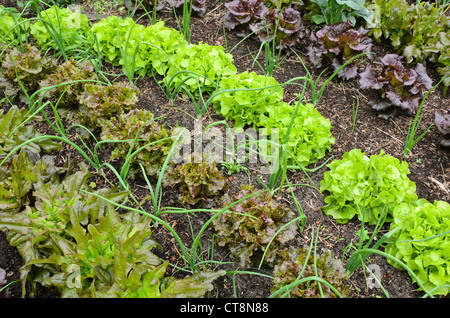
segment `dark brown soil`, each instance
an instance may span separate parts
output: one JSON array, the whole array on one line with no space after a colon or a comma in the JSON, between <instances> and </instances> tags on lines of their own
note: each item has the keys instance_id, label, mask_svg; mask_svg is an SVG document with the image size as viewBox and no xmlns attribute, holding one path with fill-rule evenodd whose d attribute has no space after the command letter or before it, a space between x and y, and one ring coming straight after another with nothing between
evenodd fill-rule
<instances>
[{"instance_id":1,"label":"dark brown soil","mask_svg":"<svg viewBox=\"0 0 450 318\"><path fill-rule=\"evenodd\" d=\"M379 117L367 104L367 93L359 90L356 81L344 81L334 80L327 87L317 108L324 117L329 118L333 127L332 133L336 140L331 152L316 165L321 164L331 156L340 159L345 152L358 148L370 155L379 153L381 148L388 154L407 161L411 170L410 179L416 183L418 196L432 202L436 200L450 201L449 152L439 146L440 135L433 127L415 147L407 158L402 157L404 142L412 117L398 116L387 121ZM321 209L323 205L323 197L313 189L299 186L295 188L295 194L302 206L307 217L306 227L293 243L298 246L311 243L312 229L319 230L318 253L329 248L337 258L343 258L344 266L349 255L344 253L347 247L358 243L359 237L355 234L361 225L357 220L342 225L325 215ZM194 109L189 102L180 100L172 107L152 77L136 81L142 93L138 106L152 111L156 116L165 115L165 122L168 127L179 125L192 129L194 122L179 109L194 115ZM231 48L241 40L231 32L226 33L226 43L221 23L225 12L224 1L210 0L206 14L202 19L194 15L191 20L192 34L192 43L202 42ZM216 287L207 297L265 298L270 295L271 280L250 274L226 275L214 282ZM384 258L373 255L370 262L379 266L382 284L392 298L416 298L424 296L412 282L406 271L394 268ZM162 215L163 220L171 224L188 246L192 241L192 231L195 236L209 216L203 212L191 216L172 214ZM0 265L7 273L8 282L19 279L23 261L16 249L11 247L0 232ZM435 111L443 111L450 108L449 99L442 96L442 84L425 101L423 119L419 132L423 132L433 121ZM184 266L175 241L168 231L161 226L154 229L154 237L164 248L161 258L169 260L175 266ZM262 73L257 67L252 67L253 62L248 50L254 53L258 51L260 43L253 38L239 45L233 52L235 64L239 72L250 70ZM348 280L352 298L370 298L384 296L380 288L368 288L366 274L360 268ZM305 75L303 67L295 56L289 56L273 76L281 83L293 78ZM234 193L243 184L251 183L257 187L261 187L256 178L259 172L250 167L249 175L243 172L234 174L229 178L230 192ZM0 297L16 298L21 296L21 283L15 283L1 293ZM374 45L374 61L393 50L388 44L382 43ZM217 246L214 250L213 260L231 262L226 249ZM177 28L173 15L169 10L157 14L171 27ZM139 198L145 196L145 182L137 179L132 187ZM177 203L177 192L167 188L163 196L168 205ZM294 100L299 87L290 85L285 88L286 101ZM353 104L357 95L360 103L355 127L352 133ZM309 70L313 70L305 55L306 41L295 48L302 56ZM58 297L57 291L41 288L38 297ZM302 172L290 172L289 177L292 182L299 182L306 177ZM318 187L326 167L310 175ZM203 125L223 119L210 109L211 118L205 117ZM295 208L292 198L283 194L276 198ZM237 262L219 266L228 271L237 270ZM439 79L434 70L428 66L428 73L436 84ZM210 246L211 236L206 232L202 239L205 247ZM85 11L93 12L91 2L85 0L83 4ZM251 270L271 275L271 268ZM59 155L64 158L70 150L66 147ZM72 158L80 158L76 153L72 152ZM320 82L324 81L330 74L325 74ZM182 275L174 270L168 274ZM266 182L268 176L261 176ZM101 177L95 181L101 184ZM105 161L109 160L105 153ZM4 0L0 3L9 3Z\"/></svg>"}]
</instances>

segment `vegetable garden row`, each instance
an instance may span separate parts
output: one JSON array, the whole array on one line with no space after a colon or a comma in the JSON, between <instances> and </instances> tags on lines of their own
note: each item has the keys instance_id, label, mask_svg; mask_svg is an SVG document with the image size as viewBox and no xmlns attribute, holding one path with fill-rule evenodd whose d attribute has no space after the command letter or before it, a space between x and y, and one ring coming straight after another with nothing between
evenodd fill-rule
<instances>
[{"instance_id":1,"label":"vegetable garden row","mask_svg":"<svg viewBox=\"0 0 450 318\"><path fill-rule=\"evenodd\" d=\"M23 296L35 294L38 284L57 288L63 297L202 297L213 288L214 281L227 274L218 261L203 259L201 238L207 231L213 233L217 244L226 248L241 270L264 267L272 269L271 297L349 297L350 291L347 280L373 253L385 257L392 266L406 270L425 297L448 294L450 286L450 204L445 201L429 202L416 194L416 184L409 179L408 163L383 152L369 156L358 148L345 153L341 159L329 159L318 167L328 167L318 188L311 184L294 185L290 179L291 171L302 171L307 178L317 170L310 165L322 162L334 145L330 121L315 108L330 81L357 79L361 89L371 92L368 104L383 118L405 115L415 116L414 124L420 123L422 105L436 86L444 85L444 95L450 82L450 19L444 8L426 3L410 5L403 1L309 1L304 4L297 1L234 0L225 5L224 30L258 38L266 57L262 75L253 71L238 72L232 55L223 46L204 43L192 44L187 16L193 11L201 15L206 13L206 1L171 1L173 6L183 10L183 20L179 31L156 20L157 12L165 6L158 1L144 1L143 5L153 22L145 27L138 18L111 16L92 24L86 15L56 6L42 8L39 2L29 1L25 8L34 10L35 16L27 19L14 9L0 7L1 56L0 85L4 92L3 107L9 111L1 115L0 172L0 228L26 261L20 272ZM176 157L185 142L183 127L169 128L150 111L136 107L141 95L135 81L143 77L153 77L171 103L183 94L192 102L197 120L201 120L212 109L225 120L215 123L236 134L250 130L264 133L265 139L230 145L233 159L241 149L256 152L271 169L269 180L260 189L254 185L243 185L237 193L229 193L229 180L207 154L191 153ZM323 213L343 225L357 216L363 232L366 225L374 228L373 236L363 237L345 266L329 251L318 254L311 238L311 245L295 249L290 243L304 230L307 219L293 191L293 186L310 186L324 196ZM310 74L280 84L273 76L282 52L289 51L300 39L308 39L307 58L316 68L330 67L334 72L322 85ZM163 226L174 237L184 264L182 279L165 274L170 262L160 258L155 251L163 247L151 236L154 226ZM206 213L210 216L192 242L186 243L162 216L170 214ZM389 40L401 55L387 54L379 60L379 68L368 66L359 73L363 59L371 59L373 39L379 41L383 37ZM450 113L435 113L434 126L442 134L441 146L450 146ZM73 148L84 160L76 165L68 156L64 165L56 165L53 154L66 146ZM161 199L167 186L179 192L183 208L166 206ZM116 81L101 69L104 62L122 69L127 81ZM146 183L149 193L142 201L135 197L131 185L136 178ZM285 85L298 85L300 91L294 104L285 101L284 90ZM413 124L403 152L405 157L420 140ZM109 187L95 189L89 181L93 171L104 176ZM434 84L422 63L433 63L442 81ZM294 209L275 198L280 191L288 192ZM51 134L42 134L34 125L38 122L47 126ZM312 32L303 26L307 23L326 24ZM109 151L108 161L102 161L99 154L104 148ZM267 143L277 146L275 154L268 150ZM306 90L313 97L308 101L304 98ZM382 236L380 230L384 227L389 229ZM31 283L31 292L26 290L27 282ZM120 161L120 167L109 162Z\"/></svg>"}]
</instances>

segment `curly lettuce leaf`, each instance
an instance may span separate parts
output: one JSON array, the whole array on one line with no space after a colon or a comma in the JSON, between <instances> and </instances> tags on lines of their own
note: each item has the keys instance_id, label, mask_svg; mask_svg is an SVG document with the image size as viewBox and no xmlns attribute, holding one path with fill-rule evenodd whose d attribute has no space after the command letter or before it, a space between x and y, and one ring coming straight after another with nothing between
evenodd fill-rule
<instances>
[{"instance_id":1,"label":"curly lettuce leaf","mask_svg":"<svg viewBox=\"0 0 450 318\"><path fill-rule=\"evenodd\" d=\"M39 89L39 82L44 79L56 69L57 65L55 59L51 57L46 57L42 55L40 50L36 47L28 44L23 45L24 51L22 52L16 47L10 50L6 51L2 57L2 61L0 71L0 86L4 91L5 95L12 98L19 96L22 101L28 102L27 94L29 97Z\"/></svg>"},{"instance_id":2,"label":"curly lettuce leaf","mask_svg":"<svg viewBox=\"0 0 450 318\"><path fill-rule=\"evenodd\" d=\"M396 115L397 111L410 115L415 114L418 110L421 99L422 93L432 88L432 81L423 65L419 63L413 68L408 68L403 65L403 57L395 54L387 54L380 60L383 66L381 70L376 70L369 66L360 74L359 83L361 89L367 89L374 92L368 102L369 105L376 110L385 112L384 117Z\"/></svg>"},{"instance_id":3,"label":"curly lettuce leaf","mask_svg":"<svg viewBox=\"0 0 450 318\"><path fill-rule=\"evenodd\" d=\"M299 105L298 111L291 128L287 143L287 149L293 156L288 158L289 164L306 166L317 161L325 156L327 150L331 151L331 146L335 141L331 134L331 125L329 119L324 118L317 110L312 103L311 104ZM268 119L261 124L266 129L268 136L271 136L272 129L277 129L278 137L281 144L284 140L290 123L297 105L290 105L287 103L282 102L268 109Z\"/></svg>"},{"instance_id":4,"label":"curly lettuce leaf","mask_svg":"<svg viewBox=\"0 0 450 318\"><path fill-rule=\"evenodd\" d=\"M416 188L415 183L408 178L409 170L407 162L401 162L396 158L381 151L379 155L374 155L369 158L358 148L344 154L342 160L335 160L326 166L331 170L325 172L324 177L320 184L320 191L327 194L324 200L326 204L323 209L325 214L332 217L338 222L344 224L357 215L358 219L372 225L376 224L380 216L386 213L386 222L392 221L392 210L401 203L411 203L417 200Z\"/></svg>"},{"instance_id":5,"label":"curly lettuce leaf","mask_svg":"<svg viewBox=\"0 0 450 318\"><path fill-rule=\"evenodd\" d=\"M362 27L355 29L349 21L325 26L314 34L313 32L310 37L311 43L308 47L308 56L313 65L317 68L330 64L333 66L334 72L347 62L359 54L371 52L372 46L372 41L367 35L368 31ZM354 78L358 75L358 60L355 60L339 71L338 76L346 80Z\"/></svg>"},{"instance_id":6,"label":"curly lettuce leaf","mask_svg":"<svg viewBox=\"0 0 450 318\"><path fill-rule=\"evenodd\" d=\"M395 237L393 242L389 243L385 248L386 252L403 262L412 270L427 290L432 292L435 295L447 295L450 290L449 286L450 282L450 273L447 271L450 264L450 242L449 238L450 226L450 206L448 202L435 200L433 204L424 199L419 199L411 204L405 203L401 203L393 209L393 219L390 229L400 228ZM399 267L398 263L388 259L388 262L395 267Z\"/></svg>"},{"instance_id":7,"label":"curly lettuce leaf","mask_svg":"<svg viewBox=\"0 0 450 318\"><path fill-rule=\"evenodd\" d=\"M277 201L266 192L248 197L255 191L253 185L245 185L241 187L240 191L232 196L225 195L223 199L223 208L234 202L241 201L229 208L229 210L213 220L213 227L218 239L218 244L222 246L228 246L233 257L238 260L241 268L247 268L253 264L258 258L259 252L266 252L266 258L263 260L268 264L273 264L277 258L277 254L284 245L295 237L297 229L295 222L288 223L295 218L295 213L288 208L285 204Z\"/></svg>"},{"instance_id":8,"label":"curly lettuce leaf","mask_svg":"<svg viewBox=\"0 0 450 318\"><path fill-rule=\"evenodd\" d=\"M220 80L232 77L236 74L237 70L233 63L233 56L225 52L223 46L214 46L204 43L200 43L195 45L188 45L184 47L180 47L172 57L170 63L165 79L167 86L171 89L175 89L179 84L184 86L193 93L199 93L200 87L202 92L211 92L215 91Z\"/></svg>"},{"instance_id":9,"label":"curly lettuce leaf","mask_svg":"<svg viewBox=\"0 0 450 318\"><path fill-rule=\"evenodd\" d=\"M86 15L76 12L72 12L66 8L60 8L55 5L45 10L40 12L38 19L35 23L31 25L31 33L39 45L44 49L52 48L55 49L60 49L59 45L55 42L56 38L61 40L65 50L79 49L81 43L89 38L91 30L89 20Z\"/></svg>"},{"instance_id":10,"label":"curly lettuce leaf","mask_svg":"<svg viewBox=\"0 0 450 318\"><path fill-rule=\"evenodd\" d=\"M234 128L236 132L242 131L245 125L253 125L256 129L260 122L264 122L268 115L269 108L281 102L283 98L283 90L280 85L273 77L269 76L259 75L254 72L245 71L234 76L224 78L219 82L220 87L216 92L213 102L214 107L217 113L223 116L228 120L234 120Z\"/></svg>"}]
</instances>

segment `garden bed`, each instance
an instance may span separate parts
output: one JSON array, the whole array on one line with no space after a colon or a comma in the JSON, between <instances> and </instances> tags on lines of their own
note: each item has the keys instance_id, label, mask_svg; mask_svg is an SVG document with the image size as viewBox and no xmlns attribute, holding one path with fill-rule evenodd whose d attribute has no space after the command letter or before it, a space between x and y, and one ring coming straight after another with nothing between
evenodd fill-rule
<instances>
[{"instance_id":1,"label":"garden bed","mask_svg":"<svg viewBox=\"0 0 450 318\"><path fill-rule=\"evenodd\" d=\"M378 155L381 151L408 163L410 171L409 178L415 183L417 196L432 202L436 200L450 201L450 183L449 150L440 145L441 134L434 127L413 147L409 156L403 157L404 143L413 116L400 115L386 120L378 117L378 113L367 104L370 96L368 92L360 89L357 80L341 80L335 77L327 86L321 99L315 106L323 117L329 119L332 127L331 132L335 142L325 156L308 168L319 167L330 159L341 159L344 154L354 149L360 149L369 156ZM342 225L323 213L324 196L310 186L294 186L293 192L303 209L306 219L304 227L289 244L295 247L309 246L314 240L313 234L318 232L317 249L319 253L330 250L336 259L342 259L344 266L353 250L349 246L357 246L359 239L357 232L361 227L361 222L355 218ZM166 127L182 126L193 132L196 114L192 101L188 97L176 98L172 105L152 76L138 79L135 84L141 92L136 107L151 111L156 117L164 116L163 122ZM271 293L272 280L257 273L272 276L273 267L264 266L259 269L254 267L247 269L248 273L227 274L216 279L213 284L214 289L208 292L205 297L267 298ZM232 48L242 40L232 32L226 32L226 40L222 24L226 9L221 1L208 1L208 9L204 17L192 16L190 23L192 31L191 43L196 44L200 42ZM405 270L395 268L383 257L375 254L370 257L370 263L376 269L382 284L392 298L417 298L423 296ZM162 250L154 252L163 260L167 260L174 266L169 266L166 274L179 278L184 277L185 273L177 268L185 266L179 247L172 234L164 227L160 225L152 228L152 238L162 246ZM207 212L188 214L162 214L161 219L172 226L186 245L190 246L193 239L211 217ZM257 189L262 190L258 177L267 184L269 175L261 173L259 165L242 164L248 170L228 174L227 168L222 169L231 194L238 192L241 185L251 184ZM360 267L347 280L351 298L370 298L386 295ZM9 245L4 235L0 232L0 267L6 270L8 282L20 279L20 267L25 263L17 251ZM443 112L450 108L449 98L443 95L442 83L427 98L423 107L423 116L418 132L423 132L433 123L435 112ZM237 46L232 53L237 72L252 71L261 73L249 52L256 55L261 43L252 37ZM212 236L207 230L201 238L204 256L218 262L217 269L233 272L239 270L239 263L232 259L226 247L214 246L214 255L210 255ZM307 75L303 66L294 54L290 54L272 76L280 83ZM288 177L291 183L311 183L318 188L328 168L323 167L309 174L310 182L302 171L288 171ZM367 62L376 66L380 58L394 51L388 42L383 40L379 43L374 42L372 60L365 59L359 66L362 70ZM79 153L67 145L60 150L53 152L58 160L57 164L63 164L70 155L74 164L84 160ZM163 190L162 206L182 206L177 188L168 187ZM148 193L146 182L140 178L130 181L130 188L138 200L142 200ZM293 212L297 210L288 189L274 194L275 200L288 206ZM284 101L289 102L294 101L302 88L297 85L286 85L284 89ZM177 24L170 10L163 10L156 14L168 27L177 28ZM305 55L308 39L304 39L294 47L304 61L308 70L314 69ZM20 297L22 288L18 282L5 289L0 295L9 298ZM224 119L210 107L208 116L202 118L203 130L208 125ZM60 297L55 289L39 288L36 297ZM120 167L120 160L110 160L108 150L100 153L100 162L109 162L116 167ZM99 188L107 185L103 177L94 172L90 180ZM441 79L432 66L428 65L426 69L434 84ZM52 132L43 122L36 125L36 129L43 134ZM121 74L123 69L104 64L109 73ZM82 4L87 12L94 13L93 4L88 1ZM330 76L332 72L326 71L319 81L320 85ZM377 238L389 230L389 224L385 224ZM354 107L358 100L359 105L354 122ZM152 208L148 201L144 206L149 212ZM304 101L312 97L307 89ZM123 76L117 80L125 83L128 79ZM149 21L144 19L139 22L148 26ZM105 15L121 13L104 11ZM112 180L115 176L105 171ZM369 235L374 226L368 226ZM8 1L1 1L3 5L8 6ZM209 269L216 269L213 263Z\"/></svg>"}]
</instances>

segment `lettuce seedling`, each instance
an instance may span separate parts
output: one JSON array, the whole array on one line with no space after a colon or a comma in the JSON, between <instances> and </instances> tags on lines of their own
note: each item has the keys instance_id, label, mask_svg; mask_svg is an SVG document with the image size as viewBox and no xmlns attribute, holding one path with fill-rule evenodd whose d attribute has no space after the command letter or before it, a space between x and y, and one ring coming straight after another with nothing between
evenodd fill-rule
<instances>
[{"instance_id":1,"label":"lettuce seedling","mask_svg":"<svg viewBox=\"0 0 450 318\"><path fill-rule=\"evenodd\" d=\"M156 121L153 114L150 111L142 109L135 109L115 117L107 121L102 121L101 126L102 131L100 136L102 140L122 141L112 143L113 150L110 156L111 160L119 158L125 160L129 159L131 164L128 176L133 179L136 173L140 174L139 162L145 167L146 173L150 176L155 176L160 172L173 143L172 136L172 132Z\"/></svg>"},{"instance_id":2,"label":"lettuce seedling","mask_svg":"<svg viewBox=\"0 0 450 318\"><path fill-rule=\"evenodd\" d=\"M398 112L410 115L416 114L421 100L421 95L424 90L429 91L432 87L432 81L423 65L419 63L413 68L406 68L403 64L403 57L395 54L387 54L380 60L383 66L381 70L377 70L369 66L360 74L359 83L361 89L367 89L373 92L369 98L368 104L374 109L381 112L380 116L386 118L394 116Z\"/></svg>"},{"instance_id":3,"label":"lettuce seedling","mask_svg":"<svg viewBox=\"0 0 450 318\"><path fill-rule=\"evenodd\" d=\"M335 160L326 166L331 170L325 172L323 179L320 183L320 191L327 194L324 200L326 204L323 208L325 214L332 217L338 222L344 224L357 215L359 220L366 222L370 225L376 224L383 212L387 214L386 222L390 222L392 218L392 210L401 203L411 203L417 200L416 188L415 183L406 176L410 173L407 162L401 162L396 158L381 151L379 155L374 155L369 158L359 149L354 149L343 155L342 160Z\"/></svg>"},{"instance_id":4,"label":"lettuce seedling","mask_svg":"<svg viewBox=\"0 0 450 318\"><path fill-rule=\"evenodd\" d=\"M4 53L0 70L0 86L4 91L5 95L12 98L19 96L24 102L28 102L27 95L29 96L38 90L40 81L45 78L57 68L56 60L50 57L46 57L42 56L40 51L37 47L27 44L23 44L24 52L21 52L18 48L14 48Z\"/></svg>"},{"instance_id":5,"label":"lettuce seedling","mask_svg":"<svg viewBox=\"0 0 450 318\"><path fill-rule=\"evenodd\" d=\"M293 248L286 249L281 253L283 257L274 268L272 292L280 291L286 286L304 278L311 277L318 277L324 280L333 286L339 293L343 297L348 297L350 294L350 289L346 283L347 278L345 272L342 262L334 257L331 251L327 249L322 255L317 255L309 254L309 249L305 247L297 249ZM336 293L325 284L320 284L315 280L309 280L297 285L288 291L289 297L296 298L337 298Z\"/></svg>"},{"instance_id":6,"label":"lettuce seedling","mask_svg":"<svg viewBox=\"0 0 450 318\"><path fill-rule=\"evenodd\" d=\"M59 180L59 175L68 171L67 167L54 167L53 157L46 155L41 158L38 154L23 147L19 153L11 156L9 160L0 167L0 205L2 213L16 213L20 211L34 200L32 197L32 192L34 189L34 184L39 180L42 182L54 182Z\"/></svg>"},{"instance_id":7,"label":"lettuce seedling","mask_svg":"<svg viewBox=\"0 0 450 318\"><path fill-rule=\"evenodd\" d=\"M173 168L167 171L166 183L171 186L178 185L181 192L180 197L180 201L187 204L194 205L201 202L210 208L220 196L228 192L228 185L227 180L223 174L217 169L216 163L210 161L206 158L195 153L190 158L189 162L184 163Z\"/></svg>"},{"instance_id":8,"label":"lettuce seedling","mask_svg":"<svg viewBox=\"0 0 450 318\"><path fill-rule=\"evenodd\" d=\"M315 33L311 33L310 39L311 43L308 47L308 57L315 68L320 68L324 65L331 64L335 72L349 60L360 54L371 52L372 46L372 41L367 35L369 31L362 27L355 29L349 21L346 22L338 23L331 25L326 25L321 29ZM355 78L358 73L359 60L355 60L337 73L339 77L346 80Z\"/></svg>"},{"instance_id":9,"label":"lettuce seedling","mask_svg":"<svg viewBox=\"0 0 450 318\"><path fill-rule=\"evenodd\" d=\"M435 112L435 116L434 123L438 131L443 135L443 139L440 142L441 145L445 147L450 147L450 110L449 113L443 115L438 112Z\"/></svg>"},{"instance_id":10,"label":"lettuce seedling","mask_svg":"<svg viewBox=\"0 0 450 318\"><path fill-rule=\"evenodd\" d=\"M393 220L390 227L391 231L395 229L400 228L396 233L391 242L387 244L385 251L407 265L421 282L424 287L434 295L447 295L450 290L450 274L448 271L450 264L450 242L449 238L450 228L450 206L448 202L435 200L433 204L424 199L420 199L410 204L406 203L402 203L396 206L393 210ZM388 262L395 267L400 267L400 264L388 258Z\"/></svg>"},{"instance_id":11,"label":"lettuce seedling","mask_svg":"<svg viewBox=\"0 0 450 318\"><path fill-rule=\"evenodd\" d=\"M126 82L117 82L111 85L87 84L84 85L84 90L78 97L78 101L80 105L80 112L76 117L77 121L83 124L86 124L92 128L96 128L100 126L100 121L109 120L113 117L123 114L135 108L140 93L138 87Z\"/></svg>"},{"instance_id":12,"label":"lettuce seedling","mask_svg":"<svg viewBox=\"0 0 450 318\"><path fill-rule=\"evenodd\" d=\"M277 201L266 192L264 192L251 196L254 192L254 187L251 185L245 185L240 187L240 191L232 196L226 195L223 198L223 207L229 206L233 202L241 201L227 209L229 210L213 220L213 227L220 246L228 246L233 257L238 260L241 268L247 268L261 259L260 253L265 253L265 258L264 260L266 264L273 264L276 259L278 251L288 242L294 238L297 232L297 226L294 222L288 223L295 219L295 213L289 209L286 205Z\"/></svg>"}]
</instances>

